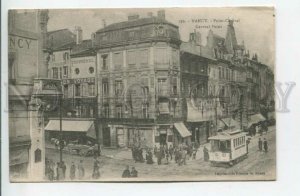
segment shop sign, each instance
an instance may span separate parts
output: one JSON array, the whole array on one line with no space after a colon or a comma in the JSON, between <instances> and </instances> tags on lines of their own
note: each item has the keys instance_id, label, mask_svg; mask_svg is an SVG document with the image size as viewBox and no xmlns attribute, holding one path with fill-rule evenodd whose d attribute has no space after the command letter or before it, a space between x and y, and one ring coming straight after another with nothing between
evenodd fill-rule
<instances>
[{"instance_id":1,"label":"shop sign","mask_svg":"<svg viewBox=\"0 0 300 196\"><path fill-rule=\"evenodd\" d=\"M66 79L62 80L63 85L68 84L75 84L90 83L95 83L95 78L93 77L89 78L84 78L70 79Z\"/></svg>"}]
</instances>

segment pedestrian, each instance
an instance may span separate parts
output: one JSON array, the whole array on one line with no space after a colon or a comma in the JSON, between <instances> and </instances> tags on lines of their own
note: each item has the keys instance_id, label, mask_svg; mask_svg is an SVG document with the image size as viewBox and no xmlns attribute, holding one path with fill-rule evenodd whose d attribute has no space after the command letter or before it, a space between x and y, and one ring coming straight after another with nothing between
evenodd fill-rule
<instances>
[{"instance_id":1,"label":"pedestrian","mask_svg":"<svg viewBox=\"0 0 300 196\"><path fill-rule=\"evenodd\" d=\"M248 149L251 139L249 137L246 141L246 145L247 153L249 152Z\"/></svg>"},{"instance_id":2,"label":"pedestrian","mask_svg":"<svg viewBox=\"0 0 300 196\"><path fill-rule=\"evenodd\" d=\"M193 160L197 159L196 158L197 150L195 146L193 148L193 152L192 157L193 155Z\"/></svg>"},{"instance_id":3,"label":"pedestrian","mask_svg":"<svg viewBox=\"0 0 300 196\"><path fill-rule=\"evenodd\" d=\"M168 148L165 148L164 155L165 153L165 160L166 158L165 164L168 164L169 162L169 153Z\"/></svg>"},{"instance_id":4,"label":"pedestrian","mask_svg":"<svg viewBox=\"0 0 300 196\"><path fill-rule=\"evenodd\" d=\"M258 126L258 130L261 137L263 133L263 131L262 124Z\"/></svg>"},{"instance_id":5,"label":"pedestrian","mask_svg":"<svg viewBox=\"0 0 300 196\"><path fill-rule=\"evenodd\" d=\"M146 157L146 163L149 164L153 164L153 156L151 151L150 148L147 152Z\"/></svg>"},{"instance_id":6,"label":"pedestrian","mask_svg":"<svg viewBox=\"0 0 300 196\"><path fill-rule=\"evenodd\" d=\"M139 161L142 163L146 162L145 161L143 155L143 149L140 147L138 150Z\"/></svg>"},{"instance_id":7,"label":"pedestrian","mask_svg":"<svg viewBox=\"0 0 300 196\"><path fill-rule=\"evenodd\" d=\"M75 179L76 167L73 161L72 164L70 168L70 179L73 180Z\"/></svg>"},{"instance_id":8,"label":"pedestrian","mask_svg":"<svg viewBox=\"0 0 300 196\"><path fill-rule=\"evenodd\" d=\"M135 149L135 147L134 145L131 149L132 153L132 154L133 161L134 159L136 163Z\"/></svg>"},{"instance_id":9,"label":"pedestrian","mask_svg":"<svg viewBox=\"0 0 300 196\"><path fill-rule=\"evenodd\" d=\"M134 168L136 167L132 167L132 169L130 173L130 177L138 177L138 171Z\"/></svg>"},{"instance_id":10,"label":"pedestrian","mask_svg":"<svg viewBox=\"0 0 300 196\"><path fill-rule=\"evenodd\" d=\"M78 177L79 179L83 179L85 174L85 170L83 164L83 160L80 160L80 162L78 166Z\"/></svg>"},{"instance_id":11,"label":"pedestrian","mask_svg":"<svg viewBox=\"0 0 300 196\"><path fill-rule=\"evenodd\" d=\"M122 174L122 178L128 178L132 175L130 175L129 166L126 166L126 167Z\"/></svg>"},{"instance_id":12,"label":"pedestrian","mask_svg":"<svg viewBox=\"0 0 300 196\"><path fill-rule=\"evenodd\" d=\"M57 175L56 179L59 180L64 180L63 171L62 162L57 162L57 166L56 171L57 169Z\"/></svg>"},{"instance_id":13,"label":"pedestrian","mask_svg":"<svg viewBox=\"0 0 300 196\"><path fill-rule=\"evenodd\" d=\"M157 164L160 165L161 165L162 156L162 152L159 150L157 153Z\"/></svg>"},{"instance_id":14,"label":"pedestrian","mask_svg":"<svg viewBox=\"0 0 300 196\"><path fill-rule=\"evenodd\" d=\"M66 165L64 161L62 161L61 164L62 169L63 173L63 179L65 179L66 175L66 169L67 169Z\"/></svg>"},{"instance_id":15,"label":"pedestrian","mask_svg":"<svg viewBox=\"0 0 300 196\"><path fill-rule=\"evenodd\" d=\"M258 143L259 151L262 151L263 142L260 137Z\"/></svg>"},{"instance_id":16,"label":"pedestrian","mask_svg":"<svg viewBox=\"0 0 300 196\"><path fill-rule=\"evenodd\" d=\"M204 160L205 162L209 161L209 155L208 150L206 146L204 146L203 150L203 154Z\"/></svg>"},{"instance_id":17,"label":"pedestrian","mask_svg":"<svg viewBox=\"0 0 300 196\"><path fill-rule=\"evenodd\" d=\"M175 162L178 163L179 163L179 153L180 155L179 150L176 146L175 153Z\"/></svg>"},{"instance_id":18,"label":"pedestrian","mask_svg":"<svg viewBox=\"0 0 300 196\"><path fill-rule=\"evenodd\" d=\"M55 180L54 179L54 165L55 165L51 159L49 162L49 163L48 179L51 181Z\"/></svg>"},{"instance_id":19,"label":"pedestrian","mask_svg":"<svg viewBox=\"0 0 300 196\"><path fill-rule=\"evenodd\" d=\"M155 144L154 151L154 156L157 158L158 149L156 145Z\"/></svg>"},{"instance_id":20,"label":"pedestrian","mask_svg":"<svg viewBox=\"0 0 300 196\"><path fill-rule=\"evenodd\" d=\"M187 153L187 149L183 149L182 152L182 164L185 165L186 165Z\"/></svg>"},{"instance_id":21,"label":"pedestrian","mask_svg":"<svg viewBox=\"0 0 300 196\"><path fill-rule=\"evenodd\" d=\"M263 144L265 152L268 152L268 143L265 137L264 140Z\"/></svg>"},{"instance_id":22,"label":"pedestrian","mask_svg":"<svg viewBox=\"0 0 300 196\"><path fill-rule=\"evenodd\" d=\"M169 152L170 160L172 160L173 159L174 149L172 145L172 143L169 148Z\"/></svg>"},{"instance_id":23,"label":"pedestrian","mask_svg":"<svg viewBox=\"0 0 300 196\"><path fill-rule=\"evenodd\" d=\"M93 179L98 179L100 176L100 170L99 172L100 167L100 163L98 159L97 158L96 156L94 159L93 173L92 176Z\"/></svg>"}]
</instances>

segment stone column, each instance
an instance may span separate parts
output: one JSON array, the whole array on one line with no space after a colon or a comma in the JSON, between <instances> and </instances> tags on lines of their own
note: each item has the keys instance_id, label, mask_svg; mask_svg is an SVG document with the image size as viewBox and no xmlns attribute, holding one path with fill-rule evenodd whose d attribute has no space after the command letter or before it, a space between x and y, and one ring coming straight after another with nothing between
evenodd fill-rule
<instances>
[{"instance_id":1,"label":"stone column","mask_svg":"<svg viewBox=\"0 0 300 196\"><path fill-rule=\"evenodd\" d=\"M44 119L43 112L41 109L42 102L40 99L36 98L32 98L29 104L29 113L30 127L30 131L31 145L29 155L29 176L31 180L35 181L39 181L44 180L45 175L44 170L45 172L45 146L44 125Z\"/></svg>"}]
</instances>

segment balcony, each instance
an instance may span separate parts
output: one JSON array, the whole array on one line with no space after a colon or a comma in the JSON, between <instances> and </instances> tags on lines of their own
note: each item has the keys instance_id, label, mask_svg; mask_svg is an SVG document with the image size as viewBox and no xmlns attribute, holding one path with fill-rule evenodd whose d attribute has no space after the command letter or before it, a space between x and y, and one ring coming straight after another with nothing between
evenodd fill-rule
<instances>
[{"instance_id":1,"label":"balcony","mask_svg":"<svg viewBox=\"0 0 300 196\"><path fill-rule=\"evenodd\" d=\"M157 94L158 97L169 97L171 92L169 92L171 91L165 88L160 88L162 89L158 89Z\"/></svg>"}]
</instances>

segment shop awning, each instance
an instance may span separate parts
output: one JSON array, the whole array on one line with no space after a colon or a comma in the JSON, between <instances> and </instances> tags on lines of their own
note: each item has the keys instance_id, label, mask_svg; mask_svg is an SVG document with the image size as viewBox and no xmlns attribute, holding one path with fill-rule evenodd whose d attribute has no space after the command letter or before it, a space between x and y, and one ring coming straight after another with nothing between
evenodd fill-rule
<instances>
[{"instance_id":1,"label":"shop awning","mask_svg":"<svg viewBox=\"0 0 300 196\"><path fill-rule=\"evenodd\" d=\"M225 118L221 119L222 123L223 121L225 125L229 128L238 128L239 127L239 123L233 119L231 118Z\"/></svg>"},{"instance_id":2,"label":"shop awning","mask_svg":"<svg viewBox=\"0 0 300 196\"><path fill-rule=\"evenodd\" d=\"M167 102L162 102L160 103L159 104L159 113L162 114L169 114L170 113L169 110L169 103Z\"/></svg>"},{"instance_id":3,"label":"shop awning","mask_svg":"<svg viewBox=\"0 0 300 196\"><path fill-rule=\"evenodd\" d=\"M88 137L90 137L96 139L96 135L93 121L74 120L62 120L62 131L67 132L86 132ZM45 126L45 130L52 131L60 131L60 120L50 120L46 127Z\"/></svg>"},{"instance_id":4,"label":"shop awning","mask_svg":"<svg viewBox=\"0 0 300 196\"><path fill-rule=\"evenodd\" d=\"M265 121L266 120L265 117L264 117L260 114L254 114L256 115L252 115L249 117L248 126L249 127L254 124L256 124L262 121Z\"/></svg>"},{"instance_id":5,"label":"shop awning","mask_svg":"<svg viewBox=\"0 0 300 196\"><path fill-rule=\"evenodd\" d=\"M183 123L182 122L180 123L174 123L174 125L177 130L183 138L191 136L191 134Z\"/></svg>"}]
</instances>

